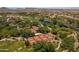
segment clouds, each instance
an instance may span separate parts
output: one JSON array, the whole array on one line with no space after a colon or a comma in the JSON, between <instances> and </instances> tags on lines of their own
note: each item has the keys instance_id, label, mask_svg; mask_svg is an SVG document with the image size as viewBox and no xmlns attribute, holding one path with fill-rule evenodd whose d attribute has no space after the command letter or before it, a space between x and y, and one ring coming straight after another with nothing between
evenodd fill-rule
<instances>
[{"instance_id":1,"label":"clouds","mask_svg":"<svg viewBox=\"0 0 79 59\"><path fill-rule=\"evenodd\" d=\"M0 0L0 7L79 7L79 0Z\"/></svg>"}]
</instances>

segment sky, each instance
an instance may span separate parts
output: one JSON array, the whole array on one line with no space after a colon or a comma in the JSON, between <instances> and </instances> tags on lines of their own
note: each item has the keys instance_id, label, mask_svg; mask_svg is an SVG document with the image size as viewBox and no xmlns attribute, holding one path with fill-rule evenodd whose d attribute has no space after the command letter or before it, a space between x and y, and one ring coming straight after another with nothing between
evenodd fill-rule
<instances>
[{"instance_id":1,"label":"sky","mask_svg":"<svg viewBox=\"0 0 79 59\"><path fill-rule=\"evenodd\" d=\"M0 7L79 7L79 0L0 0Z\"/></svg>"}]
</instances>

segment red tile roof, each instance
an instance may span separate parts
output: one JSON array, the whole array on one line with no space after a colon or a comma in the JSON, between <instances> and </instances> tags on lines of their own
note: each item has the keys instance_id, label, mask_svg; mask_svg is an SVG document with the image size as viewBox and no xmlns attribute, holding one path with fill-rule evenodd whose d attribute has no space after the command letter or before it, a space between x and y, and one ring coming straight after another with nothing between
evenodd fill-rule
<instances>
[{"instance_id":1,"label":"red tile roof","mask_svg":"<svg viewBox=\"0 0 79 59\"><path fill-rule=\"evenodd\" d=\"M28 41L32 43L33 42L44 40L51 40L53 38L52 34L48 33L49 34L42 34L37 36L31 37L28 38Z\"/></svg>"}]
</instances>

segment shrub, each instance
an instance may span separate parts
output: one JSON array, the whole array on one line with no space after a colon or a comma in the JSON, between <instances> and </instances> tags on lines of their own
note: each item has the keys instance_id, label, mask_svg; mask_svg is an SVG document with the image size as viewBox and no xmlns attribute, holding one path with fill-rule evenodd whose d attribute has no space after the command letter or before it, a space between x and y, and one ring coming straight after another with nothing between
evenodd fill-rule
<instances>
[{"instance_id":1,"label":"shrub","mask_svg":"<svg viewBox=\"0 0 79 59\"><path fill-rule=\"evenodd\" d=\"M53 44L47 41L43 40L38 42L33 43L32 48L33 46L33 51L44 52L55 52L55 48Z\"/></svg>"},{"instance_id":2,"label":"shrub","mask_svg":"<svg viewBox=\"0 0 79 59\"><path fill-rule=\"evenodd\" d=\"M62 42L61 47L70 51L73 51L74 43L75 42L73 38L74 37L68 37L64 38Z\"/></svg>"},{"instance_id":3,"label":"shrub","mask_svg":"<svg viewBox=\"0 0 79 59\"><path fill-rule=\"evenodd\" d=\"M70 35L72 32L72 30L68 28L59 28L58 32L56 33L58 34L60 38L64 38L68 36L66 35Z\"/></svg>"}]
</instances>

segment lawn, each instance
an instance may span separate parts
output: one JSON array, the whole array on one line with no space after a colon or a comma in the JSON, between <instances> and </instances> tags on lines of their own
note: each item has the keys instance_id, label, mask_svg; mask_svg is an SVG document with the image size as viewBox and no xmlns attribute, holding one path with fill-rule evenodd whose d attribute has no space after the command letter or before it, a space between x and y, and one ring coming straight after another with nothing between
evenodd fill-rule
<instances>
[{"instance_id":1,"label":"lawn","mask_svg":"<svg viewBox=\"0 0 79 59\"><path fill-rule=\"evenodd\" d=\"M25 46L24 41L17 41L19 40L11 41L8 40L4 41L0 41L0 52L26 52L24 51L29 52L31 51L31 48Z\"/></svg>"}]
</instances>

